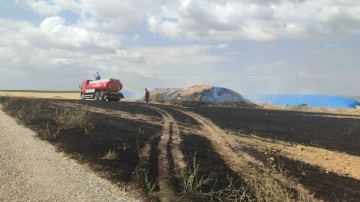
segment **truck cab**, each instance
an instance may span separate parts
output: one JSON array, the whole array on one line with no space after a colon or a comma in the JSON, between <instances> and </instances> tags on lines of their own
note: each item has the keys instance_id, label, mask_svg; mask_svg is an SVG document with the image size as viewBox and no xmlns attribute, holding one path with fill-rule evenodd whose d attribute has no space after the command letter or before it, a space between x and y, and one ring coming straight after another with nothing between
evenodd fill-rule
<instances>
[{"instance_id":1,"label":"truck cab","mask_svg":"<svg viewBox=\"0 0 360 202\"><path fill-rule=\"evenodd\" d=\"M80 90L81 88L80 92L82 93L85 93L86 89L86 86L89 84L90 80L84 80L81 85L79 85Z\"/></svg>"}]
</instances>

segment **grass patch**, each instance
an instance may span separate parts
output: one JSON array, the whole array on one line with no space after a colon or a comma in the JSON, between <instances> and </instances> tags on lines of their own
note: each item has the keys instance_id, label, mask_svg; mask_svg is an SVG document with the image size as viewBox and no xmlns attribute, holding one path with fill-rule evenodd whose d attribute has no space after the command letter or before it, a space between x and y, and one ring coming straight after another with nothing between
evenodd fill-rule
<instances>
[{"instance_id":1,"label":"grass patch","mask_svg":"<svg viewBox=\"0 0 360 202\"><path fill-rule=\"evenodd\" d=\"M56 111L55 115L55 119L56 123L61 124L66 129L72 129L76 128L77 129L82 129L86 131L84 132L89 132L93 127L93 123L92 118L93 114L84 106L71 107L67 106L65 107L61 107Z\"/></svg>"},{"instance_id":2,"label":"grass patch","mask_svg":"<svg viewBox=\"0 0 360 202\"><path fill-rule=\"evenodd\" d=\"M6 95L5 97L4 95L5 101L3 105L2 104L2 109L17 120L19 123L26 124L30 124L41 112L42 103L40 102L35 102L31 100L30 105L26 106L16 107L16 103L19 99L20 98L13 97Z\"/></svg>"},{"instance_id":3,"label":"grass patch","mask_svg":"<svg viewBox=\"0 0 360 202\"><path fill-rule=\"evenodd\" d=\"M118 154L117 152L113 150L109 150L104 157L100 158L102 159L109 160L116 160L118 158Z\"/></svg>"},{"instance_id":4,"label":"grass patch","mask_svg":"<svg viewBox=\"0 0 360 202\"><path fill-rule=\"evenodd\" d=\"M264 154L266 154L266 160L262 169L254 170L253 174L248 177L247 181L248 185L254 194L257 200L255 201L261 201L265 202L270 201L293 202L299 201L304 202L309 202L314 200L306 193L302 189L297 186L297 181L294 177L288 176L288 174L279 163L275 164L275 158L270 154L270 150Z\"/></svg>"},{"instance_id":5,"label":"grass patch","mask_svg":"<svg viewBox=\"0 0 360 202\"><path fill-rule=\"evenodd\" d=\"M38 135L41 139L46 140L48 140L55 139L60 132L63 128L62 126L58 126L55 128L51 128L49 125L49 121L46 126L46 128L42 129L40 129L39 133L38 131Z\"/></svg>"},{"instance_id":6,"label":"grass patch","mask_svg":"<svg viewBox=\"0 0 360 202\"><path fill-rule=\"evenodd\" d=\"M211 202L216 201L232 202L251 201L256 201L252 194L250 192L249 188L247 188L239 181L235 181L231 176L227 176L228 185L220 189L215 188L218 181L217 174L214 172L212 172L207 175L201 175L200 166L196 162L195 156L191 167L190 165L187 170L182 170L175 176L179 182L179 186L180 190L179 197L180 201L207 201ZM204 187L211 187L210 191L204 191Z\"/></svg>"},{"instance_id":7,"label":"grass patch","mask_svg":"<svg viewBox=\"0 0 360 202\"><path fill-rule=\"evenodd\" d=\"M343 108L339 108L319 107L310 107L306 105L292 106L277 106L266 103L262 103L264 104L261 104L261 107L265 109L276 110L286 110L293 111L312 112L330 113L337 114L356 115L360 115L360 110L358 109Z\"/></svg>"}]
</instances>

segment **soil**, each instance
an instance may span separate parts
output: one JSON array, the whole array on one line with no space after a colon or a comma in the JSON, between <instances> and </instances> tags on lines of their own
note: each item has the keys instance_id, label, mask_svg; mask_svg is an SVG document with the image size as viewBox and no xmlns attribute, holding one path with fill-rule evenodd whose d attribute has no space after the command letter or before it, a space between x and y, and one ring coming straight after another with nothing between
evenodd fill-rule
<instances>
[{"instance_id":1,"label":"soil","mask_svg":"<svg viewBox=\"0 0 360 202\"><path fill-rule=\"evenodd\" d=\"M346 118L337 118L338 114L313 113L309 112L286 111L257 109L231 108L219 107L212 107L200 106L198 107L193 107L192 111L202 115L215 123L216 125L225 130L229 130L239 134L254 135L264 138L285 141L290 143L321 148L328 150L346 153L350 155L360 156L360 151L359 147L360 143L360 116L351 115Z\"/></svg>"},{"instance_id":2,"label":"soil","mask_svg":"<svg viewBox=\"0 0 360 202\"><path fill-rule=\"evenodd\" d=\"M226 192L216 192L229 185L229 179L233 180L235 187L240 188L248 185L251 168L261 169L261 166L266 165L269 155L273 156L281 169L285 170L289 181L294 180L299 186L288 183L289 189L302 190L313 200L334 201L360 201L360 127L359 116L344 116L340 117L330 114L258 109L253 107L247 108L198 105L187 104L183 107L159 104L148 106L142 103L132 102L106 102L20 98L13 101L11 105L3 110L13 116L19 116L11 112L24 108L30 108L41 102L41 109L29 123L24 124L39 133L46 127L55 128L59 126L54 120L57 110L63 107L76 107L87 106L83 109L92 112L93 129L86 131L78 128L62 129L56 137L47 141L61 151L81 164L88 165L94 172L120 186L142 188L152 201L184 200L193 201L209 201L210 198L232 200ZM186 175L197 169L199 176L208 177L209 181L197 188L200 194L184 195L179 175ZM117 154L115 160L103 158L112 150ZM253 191L248 191L246 201L254 199ZM9 100L2 98L0 102L4 104Z\"/></svg>"}]
</instances>

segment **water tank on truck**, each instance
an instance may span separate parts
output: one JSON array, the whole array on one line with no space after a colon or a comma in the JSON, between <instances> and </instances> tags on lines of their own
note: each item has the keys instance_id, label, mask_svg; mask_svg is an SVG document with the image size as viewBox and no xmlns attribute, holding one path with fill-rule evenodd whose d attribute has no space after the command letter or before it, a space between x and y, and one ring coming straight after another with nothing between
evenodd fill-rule
<instances>
[{"instance_id":1,"label":"water tank on truck","mask_svg":"<svg viewBox=\"0 0 360 202\"><path fill-rule=\"evenodd\" d=\"M82 100L89 99L93 99L97 101L120 101L122 97L123 98L124 98L123 94L120 91L122 90L123 86L120 80L111 78L112 79L92 80L84 80L80 86L81 92L80 96Z\"/></svg>"}]
</instances>

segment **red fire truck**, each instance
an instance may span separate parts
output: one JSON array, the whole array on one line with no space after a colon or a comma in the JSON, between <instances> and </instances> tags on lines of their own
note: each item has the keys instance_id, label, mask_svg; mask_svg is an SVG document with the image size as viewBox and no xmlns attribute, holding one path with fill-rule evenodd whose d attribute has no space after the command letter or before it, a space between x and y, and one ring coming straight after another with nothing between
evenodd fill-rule
<instances>
[{"instance_id":1,"label":"red fire truck","mask_svg":"<svg viewBox=\"0 0 360 202\"><path fill-rule=\"evenodd\" d=\"M121 100L121 98L124 98L123 94L119 91L123 88L122 82L121 84L120 80L111 78L112 79L91 80L84 80L80 86L81 92L80 96L82 100L89 99L94 99L97 101L117 101L117 102Z\"/></svg>"}]
</instances>

